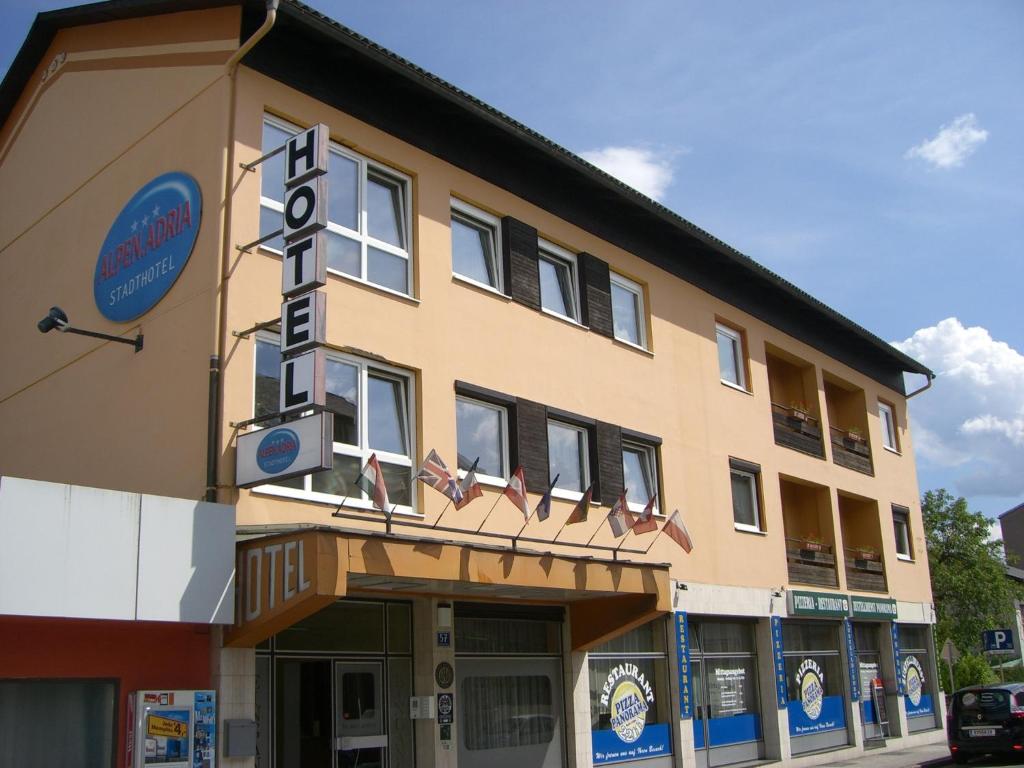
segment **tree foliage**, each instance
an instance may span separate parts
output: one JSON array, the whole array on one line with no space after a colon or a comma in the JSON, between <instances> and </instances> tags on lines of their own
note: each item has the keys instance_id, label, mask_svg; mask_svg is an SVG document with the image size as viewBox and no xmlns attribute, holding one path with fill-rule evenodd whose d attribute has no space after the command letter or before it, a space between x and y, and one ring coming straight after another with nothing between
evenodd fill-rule
<instances>
[{"instance_id":1,"label":"tree foliage","mask_svg":"<svg viewBox=\"0 0 1024 768\"><path fill-rule=\"evenodd\" d=\"M954 499L945 489L925 492L921 502L931 575L933 598L937 615L936 642L940 647L947 638L951 638L961 653L979 653L982 649L982 630L1015 626L1014 599L1021 596L1021 589L1006 576L1002 542L989 541L989 521L982 513L969 511L965 498Z\"/></svg>"}]
</instances>

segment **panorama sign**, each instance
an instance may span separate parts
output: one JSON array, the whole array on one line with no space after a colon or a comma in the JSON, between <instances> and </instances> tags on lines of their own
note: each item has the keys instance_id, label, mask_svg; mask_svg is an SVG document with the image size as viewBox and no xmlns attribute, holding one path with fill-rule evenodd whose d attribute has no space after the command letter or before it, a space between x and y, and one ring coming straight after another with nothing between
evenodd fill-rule
<instances>
[{"instance_id":1,"label":"panorama sign","mask_svg":"<svg viewBox=\"0 0 1024 768\"><path fill-rule=\"evenodd\" d=\"M101 248L94 273L94 298L98 309L107 318L116 322L129 322L148 312L167 294L185 268L193 250L201 222L202 202L199 186L191 176L180 172L170 172L154 178L135 193L115 219Z\"/></svg>"}]
</instances>

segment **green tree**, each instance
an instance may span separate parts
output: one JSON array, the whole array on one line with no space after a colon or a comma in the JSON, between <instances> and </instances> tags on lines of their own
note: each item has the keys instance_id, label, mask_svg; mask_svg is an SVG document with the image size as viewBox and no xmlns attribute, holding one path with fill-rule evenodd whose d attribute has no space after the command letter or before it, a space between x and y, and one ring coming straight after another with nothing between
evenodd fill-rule
<instances>
[{"instance_id":1,"label":"green tree","mask_svg":"<svg viewBox=\"0 0 1024 768\"><path fill-rule=\"evenodd\" d=\"M983 514L969 511L965 498L954 499L945 489L925 492L922 499L922 509L931 575L933 598L937 615L936 642L940 647L950 637L962 654L975 654L982 651L982 630L1015 625L1013 601L1021 595L1020 588L1006 576L1002 542L989 541L990 522Z\"/></svg>"}]
</instances>

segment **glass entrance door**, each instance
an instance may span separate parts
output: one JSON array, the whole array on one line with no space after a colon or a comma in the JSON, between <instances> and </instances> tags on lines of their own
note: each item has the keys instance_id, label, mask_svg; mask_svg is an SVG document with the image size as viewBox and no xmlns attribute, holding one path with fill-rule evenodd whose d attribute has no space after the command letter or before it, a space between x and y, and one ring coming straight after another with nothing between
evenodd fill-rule
<instances>
[{"instance_id":1,"label":"glass entrance door","mask_svg":"<svg viewBox=\"0 0 1024 768\"><path fill-rule=\"evenodd\" d=\"M458 768L560 768L563 764L563 709L560 659L555 658L460 658L457 664L455 704L458 736Z\"/></svg>"},{"instance_id":2,"label":"glass entrance door","mask_svg":"<svg viewBox=\"0 0 1024 768\"><path fill-rule=\"evenodd\" d=\"M385 726L383 692L383 663L376 661L359 662L339 661L334 664L335 684L335 749L337 753L337 768L384 768L386 761L385 752L388 742Z\"/></svg>"}]
</instances>

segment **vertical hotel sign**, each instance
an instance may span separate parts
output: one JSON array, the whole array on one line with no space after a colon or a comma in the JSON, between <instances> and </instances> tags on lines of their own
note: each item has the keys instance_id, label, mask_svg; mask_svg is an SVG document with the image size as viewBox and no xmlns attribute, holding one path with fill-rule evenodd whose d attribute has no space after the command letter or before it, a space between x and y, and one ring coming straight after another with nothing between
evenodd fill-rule
<instances>
[{"instance_id":1,"label":"vertical hotel sign","mask_svg":"<svg viewBox=\"0 0 1024 768\"><path fill-rule=\"evenodd\" d=\"M323 408L326 403L325 379L326 294L318 289L326 284L326 243L323 231L327 223L327 199L328 127L322 123L286 141L283 149L285 156L285 183L283 229L282 290L280 350L281 354L279 412L283 416ZM237 447L236 484L242 488L332 468L333 417L319 410L313 414L278 426L241 435Z\"/></svg>"}]
</instances>

